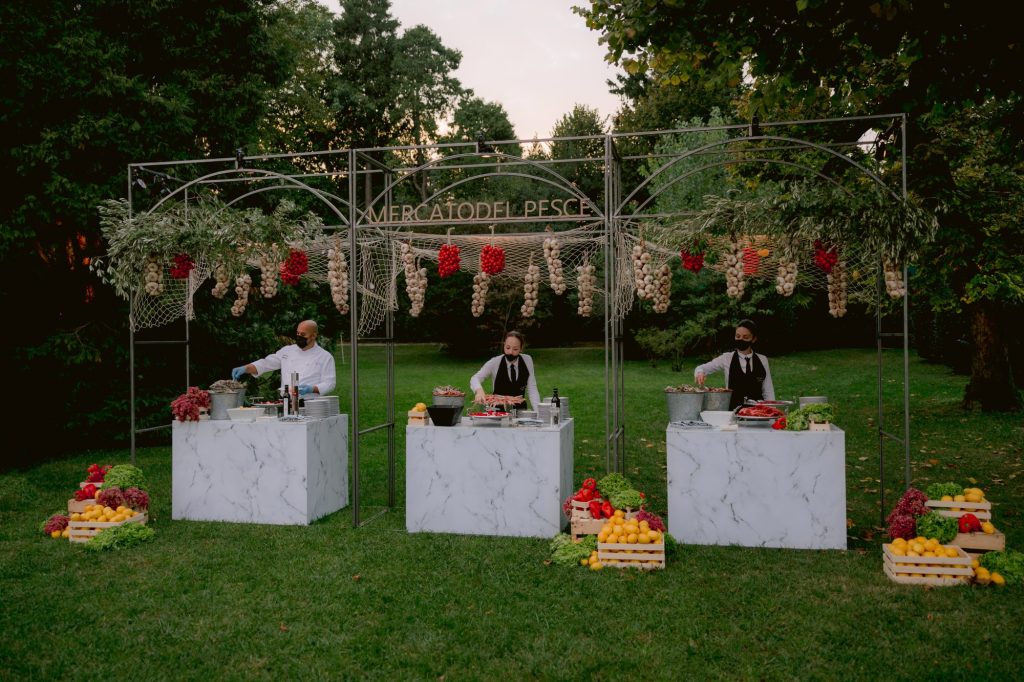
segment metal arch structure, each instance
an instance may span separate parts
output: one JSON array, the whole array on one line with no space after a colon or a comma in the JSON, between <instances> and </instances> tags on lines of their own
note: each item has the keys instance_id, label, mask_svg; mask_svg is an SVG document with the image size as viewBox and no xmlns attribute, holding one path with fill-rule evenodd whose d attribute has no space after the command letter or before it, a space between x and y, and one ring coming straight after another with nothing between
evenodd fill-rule
<instances>
[{"instance_id":1,"label":"metal arch structure","mask_svg":"<svg viewBox=\"0 0 1024 682\"><path fill-rule=\"evenodd\" d=\"M887 186L877 174L831 147L859 147L869 143L821 144L790 136L749 134L669 154L624 156L620 148L625 139L747 129L746 125L709 126L538 140L487 141L489 151L463 152L475 143L366 148L243 157L129 164L128 171L128 200L132 206L133 179L138 171L165 175L154 168L234 162L235 168L209 173L186 183L172 193L188 197L188 188L249 180L238 173L256 175L279 184L256 189L233 199L232 204L259 193L292 188L313 193L348 228L349 254L354 268L359 263L360 235L372 232L387 239L381 228L403 226L392 222L371 222L372 209L392 207L395 191L413 179L438 171L468 170L483 171L447 184L420 201L420 207L452 190L476 182L512 177L533 181L586 202L591 209L590 222L600 224L603 230L604 272L605 442L606 468L610 471L623 471L626 463L623 321L628 312L611 293L618 285L616 263L627 254L620 253L620 236L642 220L686 215L682 213L643 213L656 196L681 179L723 165L759 163L784 165L833 184L839 183L812 166L774 158L750 157L750 151L768 152L780 149L737 150L747 157L703 165L676 178L639 203L631 206L656 176L666 173L681 161L741 142L773 142L785 145L782 149L816 150L849 165L856 172L889 191L895 201L907 199L906 148L906 114L883 115L759 123L759 128L873 125L881 121L899 121L900 140L901 184L899 192ZM360 437L385 429L388 435L387 461L388 499L382 514L396 506L395 486L394 325L392 308L388 308L383 325L383 336L360 338L358 270L349 282L351 389L353 488L352 499L354 527L364 523L360 513ZM908 297L903 293L901 332L884 331L881 301L884 293L880 262L877 281L876 338L878 365L878 457L882 514L884 518L884 447L887 440L903 444L906 486L910 481ZM386 349L387 410L384 422L364 427L360 422L358 361L360 342L383 342ZM883 399L883 342L888 337L903 338L903 437L886 429ZM497 146L510 144L553 143L562 141L586 141L601 145L603 153L576 158L535 160L493 151ZM289 174L244 167L245 162L292 160L322 155L345 159L333 172ZM553 168L561 163L600 165L603 177L602 197L591 197ZM185 345L186 387L189 382L189 335L186 315L184 339L156 342L131 340L131 454L135 462L135 434L163 428L136 430L134 346L145 343L172 343ZM660 156L670 159L623 196L623 168L629 161L647 161ZM504 217L430 222L435 227L488 223L499 225L571 221L575 218L545 218ZM377 158L412 151L435 155L430 161L416 166L388 165ZM340 178L338 193L325 192L300 180L307 177ZM378 180L382 188L375 194L368 190L361 206L359 181L369 188ZM539 174L518 172L524 166ZM150 209L156 211L163 199Z\"/></svg>"}]
</instances>

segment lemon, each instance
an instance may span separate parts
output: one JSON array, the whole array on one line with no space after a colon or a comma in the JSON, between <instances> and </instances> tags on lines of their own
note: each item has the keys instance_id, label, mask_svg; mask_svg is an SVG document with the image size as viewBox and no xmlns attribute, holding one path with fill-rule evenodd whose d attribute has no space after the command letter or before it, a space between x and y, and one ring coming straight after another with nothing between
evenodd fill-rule
<instances>
[{"instance_id":1,"label":"lemon","mask_svg":"<svg viewBox=\"0 0 1024 682\"><path fill-rule=\"evenodd\" d=\"M619 542L619 535L613 533L612 535L608 536L607 543L610 544L615 544Z\"/></svg>"},{"instance_id":2,"label":"lemon","mask_svg":"<svg viewBox=\"0 0 1024 682\"><path fill-rule=\"evenodd\" d=\"M414 406L413 411L422 412L426 411L427 407L425 403L421 402L419 402Z\"/></svg>"},{"instance_id":3,"label":"lemon","mask_svg":"<svg viewBox=\"0 0 1024 682\"><path fill-rule=\"evenodd\" d=\"M923 544L928 541L926 540L929 539L923 536L918 536L912 540L915 542L919 543L923 545Z\"/></svg>"},{"instance_id":4,"label":"lemon","mask_svg":"<svg viewBox=\"0 0 1024 682\"><path fill-rule=\"evenodd\" d=\"M899 556L906 556L907 552L904 546L893 545L890 546L890 550L894 555Z\"/></svg>"},{"instance_id":5,"label":"lemon","mask_svg":"<svg viewBox=\"0 0 1024 682\"><path fill-rule=\"evenodd\" d=\"M1005 578L1000 574L996 572L991 572L991 582L998 586L1005 586Z\"/></svg>"},{"instance_id":6,"label":"lemon","mask_svg":"<svg viewBox=\"0 0 1024 682\"><path fill-rule=\"evenodd\" d=\"M624 511L620 509L614 511L614 516L619 519L624 519L625 515Z\"/></svg>"},{"instance_id":7,"label":"lemon","mask_svg":"<svg viewBox=\"0 0 1024 682\"><path fill-rule=\"evenodd\" d=\"M589 563L588 559L584 558L582 559L580 559L580 565L583 566L587 566L590 564Z\"/></svg>"},{"instance_id":8,"label":"lemon","mask_svg":"<svg viewBox=\"0 0 1024 682\"><path fill-rule=\"evenodd\" d=\"M980 563L977 559L973 559L971 563L971 567L975 569L977 569L980 567Z\"/></svg>"},{"instance_id":9,"label":"lemon","mask_svg":"<svg viewBox=\"0 0 1024 682\"><path fill-rule=\"evenodd\" d=\"M905 546L907 543L906 539L905 539L901 537L896 537L892 542L893 545L898 545Z\"/></svg>"},{"instance_id":10,"label":"lemon","mask_svg":"<svg viewBox=\"0 0 1024 682\"><path fill-rule=\"evenodd\" d=\"M924 545L925 550L928 551L934 552L939 545L936 539L929 539Z\"/></svg>"},{"instance_id":11,"label":"lemon","mask_svg":"<svg viewBox=\"0 0 1024 682\"><path fill-rule=\"evenodd\" d=\"M945 502L949 502L953 501L953 497L949 495L944 495L941 497L941 501Z\"/></svg>"},{"instance_id":12,"label":"lemon","mask_svg":"<svg viewBox=\"0 0 1024 682\"><path fill-rule=\"evenodd\" d=\"M597 571L602 570L603 566L599 561L597 561L590 564L590 570Z\"/></svg>"},{"instance_id":13,"label":"lemon","mask_svg":"<svg viewBox=\"0 0 1024 682\"><path fill-rule=\"evenodd\" d=\"M955 558L959 556L958 550L954 547L946 547L945 550L946 557L951 558Z\"/></svg>"},{"instance_id":14,"label":"lemon","mask_svg":"<svg viewBox=\"0 0 1024 682\"><path fill-rule=\"evenodd\" d=\"M61 533L61 537L65 538L69 537L70 532L70 528L65 528Z\"/></svg>"},{"instance_id":15,"label":"lemon","mask_svg":"<svg viewBox=\"0 0 1024 682\"><path fill-rule=\"evenodd\" d=\"M982 529L984 533L989 534L994 534L996 529L994 525L990 521L986 521L982 523Z\"/></svg>"},{"instance_id":16,"label":"lemon","mask_svg":"<svg viewBox=\"0 0 1024 682\"><path fill-rule=\"evenodd\" d=\"M630 544L636 544L637 542L637 534L635 533L630 533L627 537L627 543Z\"/></svg>"},{"instance_id":17,"label":"lemon","mask_svg":"<svg viewBox=\"0 0 1024 682\"><path fill-rule=\"evenodd\" d=\"M659 532L655 530L648 531L648 536L652 543L657 543L662 538Z\"/></svg>"},{"instance_id":18,"label":"lemon","mask_svg":"<svg viewBox=\"0 0 1024 682\"><path fill-rule=\"evenodd\" d=\"M50 534L52 538L57 539L55 538L60 538L61 536L62 531L58 530L53 530Z\"/></svg>"},{"instance_id":19,"label":"lemon","mask_svg":"<svg viewBox=\"0 0 1024 682\"><path fill-rule=\"evenodd\" d=\"M909 550L915 552L918 556L925 551L925 547L924 543L916 541L909 544Z\"/></svg>"},{"instance_id":20,"label":"lemon","mask_svg":"<svg viewBox=\"0 0 1024 682\"><path fill-rule=\"evenodd\" d=\"M650 538L647 533L641 533L637 535L637 542L640 544L650 544Z\"/></svg>"},{"instance_id":21,"label":"lemon","mask_svg":"<svg viewBox=\"0 0 1024 682\"><path fill-rule=\"evenodd\" d=\"M922 555L922 557L934 557L937 555L932 551L928 551L926 550Z\"/></svg>"},{"instance_id":22,"label":"lemon","mask_svg":"<svg viewBox=\"0 0 1024 682\"><path fill-rule=\"evenodd\" d=\"M609 536L608 533L602 531L602 532L598 534L597 538L598 542L606 542Z\"/></svg>"},{"instance_id":23,"label":"lemon","mask_svg":"<svg viewBox=\"0 0 1024 682\"><path fill-rule=\"evenodd\" d=\"M954 501L957 502L962 502L966 501L966 499L964 495L961 494L959 495L954 496Z\"/></svg>"},{"instance_id":24,"label":"lemon","mask_svg":"<svg viewBox=\"0 0 1024 682\"><path fill-rule=\"evenodd\" d=\"M81 513L72 513L70 517L71 522L72 521L80 521L82 516Z\"/></svg>"}]
</instances>

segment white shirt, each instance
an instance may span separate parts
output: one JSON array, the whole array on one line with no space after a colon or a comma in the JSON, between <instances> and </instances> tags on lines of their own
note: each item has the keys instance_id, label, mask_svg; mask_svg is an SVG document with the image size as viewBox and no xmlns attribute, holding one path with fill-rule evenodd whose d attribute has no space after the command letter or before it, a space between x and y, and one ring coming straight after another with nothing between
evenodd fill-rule
<instances>
[{"instance_id":1,"label":"white shirt","mask_svg":"<svg viewBox=\"0 0 1024 682\"><path fill-rule=\"evenodd\" d=\"M299 372L299 383L314 386L320 395L326 395L336 387L336 370L333 356L327 351L314 342L313 346L302 350L295 344L284 347L275 353L251 363L256 369L257 376L269 371L281 370L281 388L289 384L291 372Z\"/></svg>"},{"instance_id":2,"label":"white shirt","mask_svg":"<svg viewBox=\"0 0 1024 682\"><path fill-rule=\"evenodd\" d=\"M529 373L526 391L530 406L536 410L540 400L532 358L526 354L520 354L516 371L517 378L524 364ZM504 359L504 354L489 359L470 379L470 388L474 393L482 387L482 381L489 377L493 382Z\"/></svg>"},{"instance_id":3,"label":"white shirt","mask_svg":"<svg viewBox=\"0 0 1024 682\"><path fill-rule=\"evenodd\" d=\"M694 371L695 379L697 374L708 375L718 371L723 371L726 385L728 387L729 377L729 371L734 351L729 351L704 364L697 366ZM768 400L775 400L775 394L770 370L767 357L761 354L756 354L765 368L766 374L762 387L763 399ZM741 352L739 355L741 368L745 370L746 358L751 358L751 370L753 370L753 359L755 352L744 356Z\"/></svg>"}]
</instances>

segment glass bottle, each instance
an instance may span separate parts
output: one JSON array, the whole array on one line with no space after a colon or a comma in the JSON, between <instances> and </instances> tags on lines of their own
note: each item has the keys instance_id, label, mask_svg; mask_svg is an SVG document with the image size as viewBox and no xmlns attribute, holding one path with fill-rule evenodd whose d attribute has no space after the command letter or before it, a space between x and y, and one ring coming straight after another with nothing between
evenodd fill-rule
<instances>
[{"instance_id":1,"label":"glass bottle","mask_svg":"<svg viewBox=\"0 0 1024 682\"><path fill-rule=\"evenodd\" d=\"M561 402L558 393L558 389L554 387L551 402L551 425L558 425L560 422L560 404Z\"/></svg>"}]
</instances>

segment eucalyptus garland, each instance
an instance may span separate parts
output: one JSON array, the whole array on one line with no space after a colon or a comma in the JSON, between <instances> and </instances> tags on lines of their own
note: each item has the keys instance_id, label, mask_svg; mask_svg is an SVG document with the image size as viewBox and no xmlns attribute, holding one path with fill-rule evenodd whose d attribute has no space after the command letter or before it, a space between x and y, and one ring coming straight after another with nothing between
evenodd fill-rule
<instances>
[{"instance_id":1,"label":"eucalyptus garland","mask_svg":"<svg viewBox=\"0 0 1024 682\"><path fill-rule=\"evenodd\" d=\"M107 200L99 206L101 232L107 243L107 255L94 260L90 267L104 281L114 287L117 294L126 300L148 283L153 285L152 265L157 262L161 270L170 267L184 256L194 261L204 260L226 279L242 276L249 267L258 267L262 260L271 261L290 248L299 250L321 238L323 222L313 214L301 214L292 201L281 201L270 215L257 208L240 209L226 205L214 197L196 197L187 202L168 202L149 212L132 215L127 200ZM147 293L159 295L158 287L150 286Z\"/></svg>"}]
</instances>

